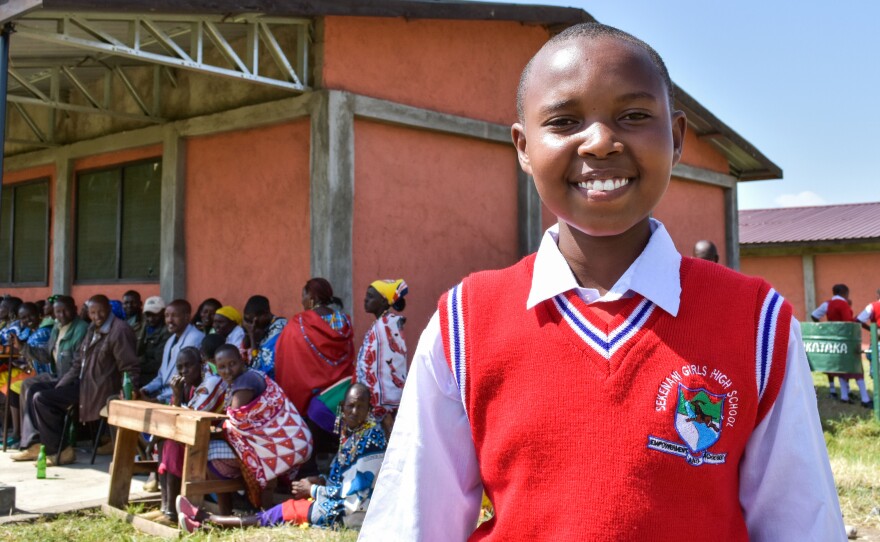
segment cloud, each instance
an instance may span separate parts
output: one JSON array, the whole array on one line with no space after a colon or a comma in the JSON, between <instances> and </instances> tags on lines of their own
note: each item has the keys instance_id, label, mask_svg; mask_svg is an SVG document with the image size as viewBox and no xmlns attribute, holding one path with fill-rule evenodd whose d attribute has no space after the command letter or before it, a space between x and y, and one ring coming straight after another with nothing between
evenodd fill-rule
<instances>
[{"instance_id":1,"label":"cloud","mask_svg":"<svg viewBox=\"0 0 880 542\"><path fill-rule=\"evenodd\" d=\"M823 205L827 204L826 200L817 194L811 191L805 191L795 194L782 194L774 199L774 203L780 207L791 207L814 206Z\"/></svg>"}]
</instances>

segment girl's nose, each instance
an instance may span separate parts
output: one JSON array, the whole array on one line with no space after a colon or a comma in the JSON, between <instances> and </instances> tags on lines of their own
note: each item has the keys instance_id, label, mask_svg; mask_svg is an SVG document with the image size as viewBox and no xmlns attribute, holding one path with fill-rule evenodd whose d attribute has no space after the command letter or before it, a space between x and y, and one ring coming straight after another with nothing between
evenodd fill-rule
<instances>
[{"instance_id":1,"label":"girl's nose","mask_svg":"<svg viewBox=\"0 0 880 542\"><path fill-rule=\"evenodd\" d=\"M587 126L582 133L582 140L578 148L579 155L584 156L592 156L598 158L606 158L607 156L619 153L623 151L623 143L619 141L613 129L604 123L594 122Z\"/></svg>"}]
</instances>

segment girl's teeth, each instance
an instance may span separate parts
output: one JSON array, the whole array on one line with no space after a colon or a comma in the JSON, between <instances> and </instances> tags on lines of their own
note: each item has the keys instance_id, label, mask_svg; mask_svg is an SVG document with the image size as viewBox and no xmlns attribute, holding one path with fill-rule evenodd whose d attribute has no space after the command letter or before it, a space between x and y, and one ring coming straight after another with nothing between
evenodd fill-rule
<instances>
[{"instance_id":1,"label":"girl's teeth","mask_svg":"<svg viewBox=\"0 0 880 542\"><path fill-rule=\"evenodd\" d=\"M618 189L628 184L629 180L625 178L622 179L618 178L616 179L600 180L583 182L578 184L579 187L595 191L609 191Z\"/></svg>"}]
</instances>

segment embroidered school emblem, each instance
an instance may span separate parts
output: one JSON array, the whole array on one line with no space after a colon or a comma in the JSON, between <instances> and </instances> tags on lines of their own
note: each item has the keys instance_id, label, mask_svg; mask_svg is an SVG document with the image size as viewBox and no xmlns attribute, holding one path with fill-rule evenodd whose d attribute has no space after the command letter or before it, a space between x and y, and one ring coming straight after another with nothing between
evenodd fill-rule
<instances>
[{"instance_id":1,"label":"embroidered school emblem","mask_svg":"<svg viewBox=\"0 0 880 542\"><path fill-rule=\"evenodd\" d=\"M674 416L674 424L676 431L684 444L669 441L652 436L648 436L648 448L683 457L691 465L698 466L704 463L713 464L725 463L727 453L712 453L707 450L717 442L721 435L722 423L724 416L724 405L727 394L714 394L702 388L692 389L679 383L678 390L678 401Z\"/></svg>"}]
</instances>

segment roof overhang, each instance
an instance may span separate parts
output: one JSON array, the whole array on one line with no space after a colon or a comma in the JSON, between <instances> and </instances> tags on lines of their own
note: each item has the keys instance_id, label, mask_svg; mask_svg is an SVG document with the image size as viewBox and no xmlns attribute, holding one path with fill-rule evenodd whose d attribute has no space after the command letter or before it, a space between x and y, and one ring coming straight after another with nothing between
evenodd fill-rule
<instances>
[{"instance_id":1,"label":"roof overhang","mask_svg":"<svg viewBox=\"0 0 880 542\"><path fill-rule=\"evenodd\" d=\"M9 103L22 116L41 146L53 146L52 136L43 132L24 106L115 116L147 124L164 121L158 114L158 104L150 104L126 78L125 70L130 67L154 66L154 84L174 83L172 68L188 69L216 76L237 78L294 92L307 90L309 46L308 20L324 16L398 17L408 19L498 20L544 25L553 33L571 25L596 20L582 9L575 8L486 2L423 0L8 0L0 0L0 23L15 22L18 34L12 41ZM731 175L741 181L782 178L782 169L683 90L676 85L676 107L686 112L690 128L699 138L709 141L728 161ZM119 78L138 107L122 112L93 91L90 97L87 84L101 78ZM272 34L272 23L302 25L297 51L282 51ZM275 61L270 77L258 72L256 57L271 56ZM220 52L223 62L210 63L201 58L204 46ZM73 88L77 103L64 103L58 89ZM249 43L246 52L229 44L244 40ZM15 46L25 39L29 44L19 54Z\"/></svg>"}]
</instances>

